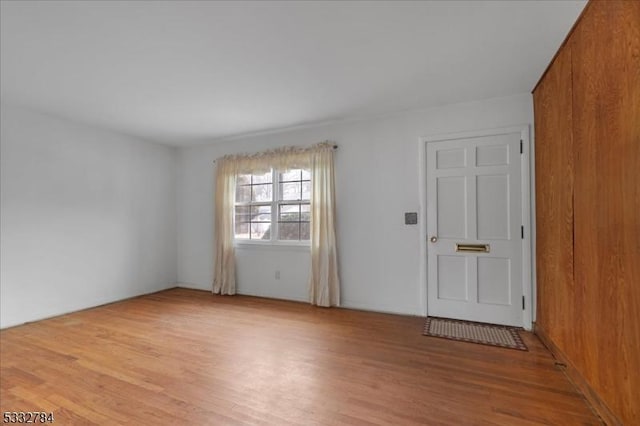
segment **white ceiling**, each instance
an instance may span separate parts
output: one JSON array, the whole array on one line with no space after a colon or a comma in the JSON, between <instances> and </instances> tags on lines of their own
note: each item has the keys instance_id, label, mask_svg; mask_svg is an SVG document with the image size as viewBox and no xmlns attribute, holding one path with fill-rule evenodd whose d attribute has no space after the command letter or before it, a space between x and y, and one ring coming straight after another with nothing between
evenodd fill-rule
<instances>
[{"instance_id":1,"label":"white ceiling","mask_svg":"<svg viewBox=\"0 0 640 426\"><path fill-rule=\"evenodd\" d=\"M171 145L186 145L240 134L334 120L351 119L458 102L530 92L584 6L582 1L280 2L128 1L120 2L77 1L1 2L1 93L3 101L17 103L81 121Z\"/></svg>"}]
</instances>

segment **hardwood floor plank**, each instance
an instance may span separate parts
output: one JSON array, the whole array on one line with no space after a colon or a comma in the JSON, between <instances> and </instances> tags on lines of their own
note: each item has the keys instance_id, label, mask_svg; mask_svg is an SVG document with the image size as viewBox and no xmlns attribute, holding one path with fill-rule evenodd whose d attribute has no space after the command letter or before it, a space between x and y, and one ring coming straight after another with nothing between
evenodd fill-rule
<instances>
[{"instance_id":1,"label":"hardwood floor plank","mask_svg":"<svg viewBox=\"0 0 640 426\"><path fill-rule=\"evenodd\" d=\"M241 296L221 297L195 290L175 289L0 331L0 403L2 411L52 411L60 424L182 424L343 425L560 424L600 424L583 399L554 365L554 359L532 333L521 333L531 351L525 352L421 336L424 318L312 307L305 304Z\"/></svg>"}]
</instances>

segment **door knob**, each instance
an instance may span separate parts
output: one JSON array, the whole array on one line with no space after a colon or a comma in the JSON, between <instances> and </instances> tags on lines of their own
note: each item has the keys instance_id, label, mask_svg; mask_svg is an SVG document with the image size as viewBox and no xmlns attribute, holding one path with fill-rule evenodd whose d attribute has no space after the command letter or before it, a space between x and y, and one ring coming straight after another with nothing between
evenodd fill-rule
<instances>
[{"instance_id":1,"label":"door knob","mask_svg":"<svg viewBox=\"0 0 640 426\"><path fill-rule=\"evenodd\" d=\"M431 242L433 243L437 242L438 239L437 236L432 236L430 239Z\"/></svg>"}]
</instances>

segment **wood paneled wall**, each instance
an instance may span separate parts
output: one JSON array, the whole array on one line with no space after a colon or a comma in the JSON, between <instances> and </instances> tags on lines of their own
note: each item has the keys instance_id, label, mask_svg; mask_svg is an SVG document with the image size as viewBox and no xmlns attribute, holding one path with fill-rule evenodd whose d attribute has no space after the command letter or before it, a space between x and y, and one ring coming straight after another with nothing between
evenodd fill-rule
<instances>
[{"instance_id":1,"label":"wood paneled wall","mask_svg":"<svg viewBox=\"0 0 640 426\"><path fill-rule=\"evenodd\" d=\"M584 389L586 396L600 400L592 402L608 423L640 424L640 1L611 0L598 2L592 0L534 91L536 142L537 274L538 299L536 328L590 389Z\"/></svg>"},{"instance_id":2,"label":"wood paneled wall","mask_svg":"<svg viewBox=\"0 0 640 426\"><path fill-rule=\"evenodd\" d=\"M564 341L571 333L571 318L576 314L569 312L563 304L566 300L573 299L575 292L573 276L573 179L574 171L572 129L571 50L563 49L535 92L534 101L536 128L536 190L538 195L536 201L538 211L536 226L539 230L537 234L537 281L546 285L538 285L538 301L537 314L537 324L556 324L554 328L548 331L555 340Z\"/></svg>"}]
</instances>

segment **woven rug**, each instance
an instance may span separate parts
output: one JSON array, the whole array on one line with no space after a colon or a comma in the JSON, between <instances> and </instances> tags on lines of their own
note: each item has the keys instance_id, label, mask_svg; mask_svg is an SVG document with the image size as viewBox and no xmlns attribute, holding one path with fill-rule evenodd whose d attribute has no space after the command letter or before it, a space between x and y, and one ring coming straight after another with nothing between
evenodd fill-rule
<instances>
[{"instance_id":1,"label":"woven rug","mask_svg":"<svg viewBox=\"0 0 640 426\"><path fill-rule=\"evenodd\" d=\"M433 317L427 317L423 333L424 335L449 339L520 350L529 351L518 333L517 328L505 326L473 322L441 318Z\"/></svg>"}]
</instances>

